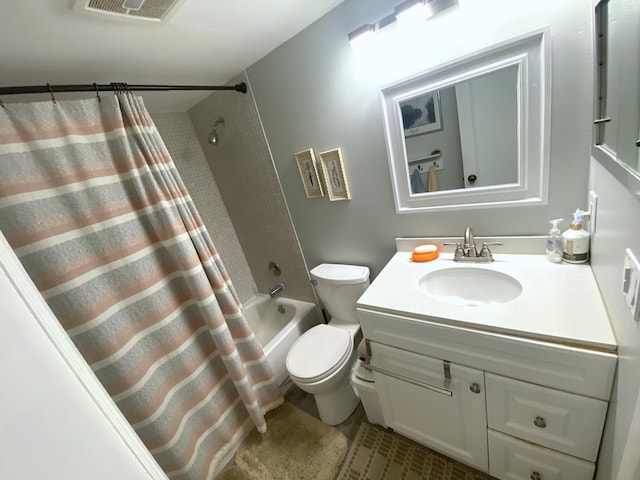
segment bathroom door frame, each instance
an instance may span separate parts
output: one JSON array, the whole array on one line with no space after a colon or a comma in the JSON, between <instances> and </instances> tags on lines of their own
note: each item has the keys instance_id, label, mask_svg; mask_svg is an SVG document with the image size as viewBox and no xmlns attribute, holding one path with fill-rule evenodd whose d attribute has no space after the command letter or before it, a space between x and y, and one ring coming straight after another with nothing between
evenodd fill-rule
<instances>
[{"instance_id":1,"label":"bathroom door frame","mask_svg":"<svg viewBox=\"0 0 640 480\"><path fill-rule=\"evenodd\" d=\"M113 429L147 474L144 479L155 480L169 480L102 385L73 343L70 338L53 313L25 270L0 230L0 268L6 275L20 297L17 301L22 301L27 307L31 314L32 319L27 318L23 321L35 321L67 365L96 406Z\"/></svg>"}]
</instances>

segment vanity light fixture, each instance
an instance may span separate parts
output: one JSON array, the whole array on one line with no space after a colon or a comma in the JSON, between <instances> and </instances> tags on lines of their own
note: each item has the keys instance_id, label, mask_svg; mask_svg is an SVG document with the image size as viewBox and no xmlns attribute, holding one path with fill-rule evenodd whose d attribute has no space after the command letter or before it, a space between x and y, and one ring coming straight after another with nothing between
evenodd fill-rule
<instances>
[{"instance_id":1,"label":"vanity light fixture","mask_svg":"<svg viewBox=\"0 0 640 480\"><path fill-rule=\"evenodd\" d=\"M348 34L348 40L352 46L359 42L365 42L367 38L373 34L375 30L375 26L372 24L365 24L353 31Z\"/></svg>"},{"instance_id":2,"label":"vanity light fixture","mask_svg":"<svg viewBox=\"0 0 640 480\"><path fill-rule=\"evenodd\" d=\"M369 37L374 33L381 30L396 21L396 18L394 14L390 14L374 24L365 24L348 34L348 39L351 45L353 46L362 42L366 42Z\"/></svg>"},{"instance_id":3,"label":"vanity light fixture","mask_svg":"<svg viewBox=\"0 0 640 480\"><path fill-rule=\"evenodd\" d=\"M395 14L397 19L400 24L408 23L412 24L417 21L423 21L428 19L445 10L458 4L458 0L407 0L395 7Z\"/></svg>"},{"instance_id":4,"label":"vanity light fixture","mask_svg":"<svg viewBox=\"0 0 640 480\"><path fill-rule=\"evenodd\" d=\"M418 21L423 21L451 7L458 5L458 0L406 0L394 8L394 12L373 24L365 24L349 33L348 39L352 46L364 42L366 38L371 38L372 34L379 31L395 22L406 24L414 24Z\"/></svg>"}]
</instances>

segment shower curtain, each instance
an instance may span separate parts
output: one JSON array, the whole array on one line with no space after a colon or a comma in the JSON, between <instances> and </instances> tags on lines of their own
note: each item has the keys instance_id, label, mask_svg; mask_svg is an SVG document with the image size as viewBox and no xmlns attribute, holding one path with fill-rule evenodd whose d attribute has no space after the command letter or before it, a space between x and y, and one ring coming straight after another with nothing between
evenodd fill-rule
<instances>
[{"instance_id":1,"label":"shower curtain","mask_svg":"<svg viewBox=\"0 0 640 480\"><path fill-rule=\"evenodd\" d=\"M237 294L168 152L140 98L128 93L101 98L68 101L8 104L0 108L0 228L63 327L136 432L170 478L194 480L210 479L220 458L254 425L263 433L266 429L264 414L283 401L261 347L243 315Z\"/></svg>"}]
</instances>

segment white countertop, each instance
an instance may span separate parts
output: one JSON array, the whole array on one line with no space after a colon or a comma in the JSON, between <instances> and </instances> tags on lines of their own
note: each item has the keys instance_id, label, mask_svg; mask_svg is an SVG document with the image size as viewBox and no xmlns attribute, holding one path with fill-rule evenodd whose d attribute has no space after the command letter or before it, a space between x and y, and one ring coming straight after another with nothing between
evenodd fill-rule
<instances>
[{"instance_id":1,"label":"white countertop","mask_svg":"<svg viewBox=\"0 0 640 480\"><path fill-rule=\"evenodd\" d=\"M502 254L496 251L501 247L494 247L494 263L482 264L454 262L452 252L441 252L438 259L428 262L419 263L411 261L411 251L400 251L395 254L357 302L358 307L469 328L518 336L525 338L612 352L617 351L617 344L593 274L588 264L550 263L543 254ZM523 290L519 297L507 303L474 306L452 305L435 300L419 289L419 280L428 273L439 268L484 268L502 272L515 278L521 283Z\"/></svg>"}]
</instances>

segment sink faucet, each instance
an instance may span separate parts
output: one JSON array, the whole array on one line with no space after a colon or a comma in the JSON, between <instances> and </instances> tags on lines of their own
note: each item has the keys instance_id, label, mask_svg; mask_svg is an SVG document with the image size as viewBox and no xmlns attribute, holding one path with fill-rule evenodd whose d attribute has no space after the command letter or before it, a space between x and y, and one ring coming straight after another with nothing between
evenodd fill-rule
<instances>
[{"instance_id":1,"label":"sink faucet","mask_svg":"<svg viewBox=\"0 0 640 480\"><path fill-rule=\"evenodd\" d=\"M494 261L492 253L488 247L491 245L502 245L502 242L483 242L482 248L478 254L472 227L467 227L464 234L463 242L449 243L445 242L444 245L455 245L454 261L458 262L479 263L490 263Z\"/></svg>"},{"instance_id":2,"label":"sink faucet","mask_svg":"<svg viewBox=\"0 0 640 480\"><path fill-rule=\"evenodd\" d=\"M269 289L269 294L271 298L273 298L280 292L284 290L284 285L281 283L277 283Z\"/></svg>"},{"instance_id":3,"label":"sink faucet","mask_svg":"<svg viewBox=\"0 0 640 480\"><path fill-rule=\"evenodd\" d=\"M475 239L471 227L467 227L465 231L464 238L464 242L463 247L466 257L478 257L477 249L475 243Z\"/></svg>"}]
</instances>

